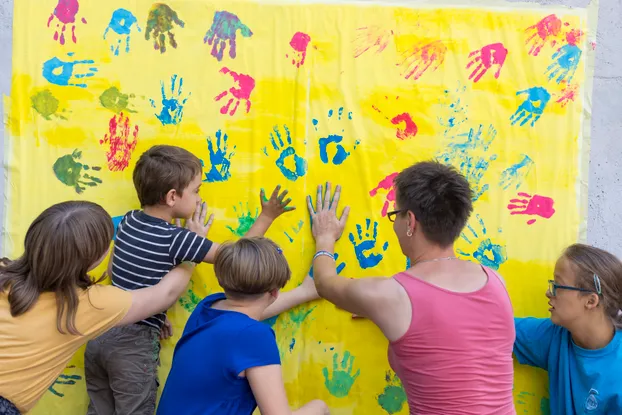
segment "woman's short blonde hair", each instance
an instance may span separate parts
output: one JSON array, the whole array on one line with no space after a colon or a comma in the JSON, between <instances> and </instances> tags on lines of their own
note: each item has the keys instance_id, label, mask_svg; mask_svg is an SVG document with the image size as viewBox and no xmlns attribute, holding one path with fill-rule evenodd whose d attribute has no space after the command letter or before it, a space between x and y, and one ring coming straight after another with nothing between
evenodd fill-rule
<instances>
[{"instance_id":1,"label":"woman's short blonde hair","mask_svg":"<svg viewBox=\"0 0 622 415\"><path fill-rule=\"evenodd\" d=\"M287 261L278 245L269 239L261 237L254 237L250 238L242 238L238 241L221 245L217 253L214 265L215 273L220 285L229 297L245 297L261 295L276 289L282 289L290 279L291 272Z\"/></svg>"}]
</instances>

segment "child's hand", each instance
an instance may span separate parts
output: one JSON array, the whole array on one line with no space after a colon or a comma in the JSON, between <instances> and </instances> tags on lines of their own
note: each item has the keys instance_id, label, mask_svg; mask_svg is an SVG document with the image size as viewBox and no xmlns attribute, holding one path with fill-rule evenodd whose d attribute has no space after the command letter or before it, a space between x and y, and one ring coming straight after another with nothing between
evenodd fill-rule
<instances>
[{"instance_id":1,"label":"child's hand","mask_svg":"<svg viewBox=\"0 0 622 415\"><path fill-rule=\"evenodd\" d=\"M205 202L202 203L198 202L194 213L192 217L188 218L185 225L187 229L198 234L199 236L206 237L210 229L215 215L211 214L206 224L205 220L207 213L207 206ZM181 221L178 219L176 219L176 225L181 227Z\"/></svg>"},{"instance_id":2,"label":"child's hand","mask_svg":"<svg viewBox=\"0 0 622 415\"><path fill-rule=\"evenodd\" d=\"M165 322L160 331L160 335L159 336L160 340L165 340L173 336L173 330L172 325L167 315Z\"/></svg>"},{"instance_id":3,"label":"child's hand","mask_svg":"<svg viewBox=\"0 0 622 415\"><path fill-rule=\"evenodd\" d=\"M260 197L262 208L261 215L273 220L284 213L294 210L296 207L288 207L292 200L291 198L283 200L288 192L287 190L283 191L279 196L279 192L281 187L279 184L272 193L270 199L266 198L264 190L261 188Z\"/></svg>"},{"instance_id":4,"label":"child's hand","mask_svg":"<svg viewBox=\"0 0 622 415\"><path fill-rule=\"evenodd\" d=\"M309 301L315 300L320 298L320 297L316 289L315 284L313 278L308 274L304 279L299 288L304 292L304 297Z\"/></svg>"}]
</instances>

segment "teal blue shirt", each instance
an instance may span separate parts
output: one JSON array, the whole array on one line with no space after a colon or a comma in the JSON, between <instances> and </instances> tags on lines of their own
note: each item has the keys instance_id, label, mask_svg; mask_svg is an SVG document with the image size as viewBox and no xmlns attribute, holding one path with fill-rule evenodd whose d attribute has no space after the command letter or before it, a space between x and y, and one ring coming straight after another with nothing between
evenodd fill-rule
<instances>
[{"instance_id":1,"label":"teal blue shirt","mask_svg":"<svg viewBox=\"0 0 622 415\"><path fill-rule=\"evenodd\" d=\"M514 345L514 353L520 363L538 367L548 371L549 381L550 408L552 415L573 415L577 414L602 415L622 414L622 331L616 331L613 339L606 347L595 350L582 349L573 342L569 331L552 323L550 319L522 318L515 318L516 338Z\"/></svg>"}]
</instances>

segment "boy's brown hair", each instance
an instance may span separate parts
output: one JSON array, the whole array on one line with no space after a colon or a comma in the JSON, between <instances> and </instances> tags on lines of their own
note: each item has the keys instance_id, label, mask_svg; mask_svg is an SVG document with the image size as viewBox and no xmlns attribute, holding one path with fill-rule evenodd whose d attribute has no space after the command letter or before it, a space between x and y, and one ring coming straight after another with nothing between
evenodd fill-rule
<instances>
[{"instance_id":1,"label":"boy's brown hair","mask_svg":"<svg viewBox=\"0 0 622 415\"><path fill-rule=\"evenodd\" d=\"M242 238L232 243L226 243L220 246L215 259L214 270L219 283L228 297L241 298L258 296L276 289L282 289L290 279L291 273L288 263L281 250L274 242L269 239L261 237L254 237L250 238Z\"/></svg>"},{"instance_id":2,"label":"boy's brown hair","mask_svg":"<svg viewBox=\"0 0 622 415\"><path fill-rule=\"evenodd\" d=\"M195 176L202 173L202 163L195 155L180 147L167 145L156 145L144 152L139 159L133 172L133 179L141 207L157 205L164 202L168 192L173 189L181 196Z\"/></svg>"}]
</instances>

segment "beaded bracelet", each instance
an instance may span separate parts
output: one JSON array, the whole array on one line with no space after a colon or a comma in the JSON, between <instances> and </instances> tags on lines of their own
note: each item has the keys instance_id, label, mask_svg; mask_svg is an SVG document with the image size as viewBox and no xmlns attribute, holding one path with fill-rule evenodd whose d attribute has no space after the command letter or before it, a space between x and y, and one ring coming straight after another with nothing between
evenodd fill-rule
<instances>
[{"instance_id":1,"label":"beaded bracelet","mask_svg":"<svg viewBox=\"0 0 622 415\"><path fill-rule=\"evenodd\" d=\"M320 256L327 256L334 260L335 260L334 255L327 251L321 250L317 252L316 253L313 258L313 260Z\"/></svg>"}]
</instances>

